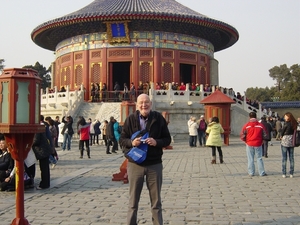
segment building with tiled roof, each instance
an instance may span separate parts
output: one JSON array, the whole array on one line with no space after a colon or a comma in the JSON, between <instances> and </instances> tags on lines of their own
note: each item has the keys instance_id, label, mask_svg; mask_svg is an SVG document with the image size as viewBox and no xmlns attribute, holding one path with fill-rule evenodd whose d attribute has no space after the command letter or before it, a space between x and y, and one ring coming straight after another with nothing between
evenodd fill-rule
<instances>
[{"instance_id":1,"label":"building with tiled roof","mask_svg":"<svg viewBox=\"0 0 300 225\"><path fill-rule=\"evenodd\" d=\"M115 82L119 82L122 89L125 82L128 86L132 81L136 86L141 82L174 82L194 83L218 85L218 62L214 57L214 53L230 47L237 42L239 35L235 28L223 22L212 19L189 8L173 0L95 0L90 4L77 11L41 24L33 30L31 36L33 41L43 48L54 51L56 58L53 64L52 73L53 86L69 86L71 90L78 89L82 83L87 90L85 99L89 99L90 83L107 84L108 90L112 90Z\"/></svg>"},{"instance_id":2,"label":"building with tiled roof","mask_svg":"<svg viewBox=\"0 0 300 225\"><path fill-rule=\"evenodd\" d=\"M287 101L281 102L283 101L276 101L278 102L274 101L276 102L263 102L261 103L264 108L270 108L274 109L285 108L300 108L300 101Z\"/></svg>"}]
</instances>

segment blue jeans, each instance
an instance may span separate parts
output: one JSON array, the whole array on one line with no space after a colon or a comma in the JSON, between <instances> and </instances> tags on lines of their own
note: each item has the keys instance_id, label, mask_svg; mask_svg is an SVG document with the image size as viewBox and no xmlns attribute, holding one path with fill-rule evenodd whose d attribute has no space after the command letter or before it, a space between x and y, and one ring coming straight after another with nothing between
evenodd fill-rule
<instances>
[{"instance_id":1,"label":"blue jeans","mask_svg":"<svg viewBox=\"0 0 300 225\"><path fill-rule=\"evenodd\" d=\"M192 147L196 147L197 140L197 136L189 136L189 146Z\"/></svg>"},{"instance_id":2,"label":"blue jeans","mask_svg":"<svg viewBox=\"0 0 300 225\"><path fill-rule=\"evenodd\" d=\"M64 133L63 140L63 142L62 149L65 150L67 146L67 150L70 150L71 148L71 143L72 135L68 134L69 133Z\"/></svg>"},{"instance_id":3,"label":"blue jeans","mask_svg":"<svg viewBox=\"0 0 300 225\"><path fill-rule=\"evenodd\" d=\"M52 154L49 156L49 162L53 164L56 164L57 162L57 161Z\"/></svg>"},{"instance_id":4,"label":"blue jeans","mask_svg":"<svg viewBox=\"0 0 300 225\"><path fill-rule=\"evenodd\" d=\"M285 175L286 175L286 169L287 159L287 155L289 156L290 166L290 175L293 175L294 171L294 147L287 147L281 146L282 156L282 174Z\"/></svg>"},{"instance_id":5,"label":"blue jeans","mask_svg":"<svg viewBox=\"0 0 300 225\"><path fill-rule=\"evenodd\" d=\"M206 144L206 136L205 131L199 130L198 131L198 137L200 145L201 147L202 145L205 146Z\"/></svg>"},{"instance_id":6,"label":"blue jeans","mask_svg":"<svg viewBox=\"0 0 300 225\"><path fill-rule=\"evenodd\" d=\"M258 147L246 145L246 150L248 162L248 174L250 175L254 175L255 173L254 156L256 157L257 161L258 171L260 176L263 176L265 173L264 168L264 164L262 158L262 146L258 146Z\"/></svg>"}]
</instances>

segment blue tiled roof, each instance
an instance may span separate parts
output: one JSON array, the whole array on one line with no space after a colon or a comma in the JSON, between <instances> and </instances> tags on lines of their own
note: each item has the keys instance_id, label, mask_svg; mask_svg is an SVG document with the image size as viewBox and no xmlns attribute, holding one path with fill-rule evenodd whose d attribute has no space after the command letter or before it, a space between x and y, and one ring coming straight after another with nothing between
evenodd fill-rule
<instances>
[{"instance_id":1,"label":"blue tiled roof","mask_svg":"<svg viewBox=\"0 0 300 225\"><path fill-rule=\"evenodd\" d=\"M122 20L130 20L130 28L135 30L164 31L177 33L181 33L203 38L211 42L215 48L215 52L229 47L235 43L238 39L239 35L236 29L230 25L220 21L212 19L189 8L173 0L95 0L90 4L79 10L56 19L46 22L38 26L33 30L31 35L32 39L37 45L50 50L55 50L56 45L63 40L81 34L97 32L105 32L106 28L104 22Z\"/></svg>"},{"instance_id":2,"label":"blue tiled roof","mask_svg":"<svg viewBox=\"0 0 300 225\"><path fill-rule=\"evenodd\" d=\"M207 17L173 0L113 0L98 0L93 2L87 6L75 12L71 13L65 16L73 17L94 15L106 15L127 14L157 14L172 15L176 15L190 17Z\"/></svg>"},{"instance_id":3,"label":"blue tiled roof","mask_svg":"<svg viewBox=\"0 0 300 225\"><path fill-rule=\"evenodd\" d=\"M263 107L268 108L273 108L271 109L280 108L300 108L300 101L288 101L284 102L263 102L261 103Z\"/></svg>"}]
</instances>

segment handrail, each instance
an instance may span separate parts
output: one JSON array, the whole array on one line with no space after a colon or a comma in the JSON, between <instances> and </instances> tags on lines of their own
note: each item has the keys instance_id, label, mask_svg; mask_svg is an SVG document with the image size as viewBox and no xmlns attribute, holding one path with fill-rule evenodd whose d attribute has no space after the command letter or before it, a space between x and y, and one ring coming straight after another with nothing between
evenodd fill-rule
<instances>
[{"instance_id":1,"label":"handrail","mask_svg":"<svg viewBox=\"0 0 300 225\"><path fill-rule=\"evenodd\" d=\"M120 102L124 100L130 100L135 101L137 96L142 93L146 93L149 94L150 98L153 102L166 102L172 106L177 103L185 103L191 105L194 103L198 103L215 91L214 87L211 92L205 92L203 89L203 85L200 86L200 91L190 91L187 83L186 90L171 90L171 83L168 90L154 90L153 83L149 90L136 90L135 95L130 95L129 91L127 96L123 91L107 91L99 93L99 99L94 99L95 102ZM74 114L82 101L84 101L84 88L82 85L79 91L70 91L68 85L65 92L58 92L56 87L54 88L54 92L49 93L49 89L47 88L45 93L41 93L41 105L42 109L54 109L61 110L63 115L70 115ZM235 106L249 113L252 111L257 113L259 119L263 114L262 110L262 106L259 102L259 107L258 109L250 105L246 101L246 96L243 101L227 93L226 95L231 98L236 102ZM223 91L222 87L221 89L222 93Z\"/></svg>"},{"instance_id":2,"label":"handrail","mask_svg":"<svg viewBox=\"0 0 300 225\"><path fill-rule=\"evenodd\" d=\"M43 90L41 90L41 109L57 110L61 111L62 116L63 115L70 115L74 113L80 105L81 102L84 101L84 90L82 86L79 91L77 90L73 91L69 91L68 85L65 92L59 92L57 91L57 87L54 87L54 92L49 92L49 88L46 88L46 93L43 93Z\"/></svg>"}]
</instances>

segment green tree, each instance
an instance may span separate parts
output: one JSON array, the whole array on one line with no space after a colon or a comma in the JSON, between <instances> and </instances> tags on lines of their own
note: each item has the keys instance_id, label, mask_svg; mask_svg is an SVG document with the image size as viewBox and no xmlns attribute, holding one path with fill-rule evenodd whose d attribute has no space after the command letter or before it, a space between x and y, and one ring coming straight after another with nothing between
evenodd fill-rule
<instances>
[{"instance_id":1,"label":"green tree","mask_svg":"<svg viewBox=\"0 0 300 225\"><path fill-rule=\"evenodd\" d=\"M262 88L257 88L259 87L254 88L252 87L247 89L245 94L248 99L257 100L260 102L263 102L272 101L272 99L274 91L275 88L268 88L270 87Z\"/></svg>"},{"instance_id":2,"label":"green tree","mask_svg":"<svg viewBox=\"0 0 300 225\"><path fill-rule=\"evenodd\" d=\"M22 68L30 68L36 70L38 72L39 76L42 80L41 84L41 88L45 90L46 88L51 86L51 76L50 74L51 70L50 66L48 69L42 65L38 62L36 62L34 66L30 65L27 65Z\"/></svg>"},{"instance_id":3,"label":"green tree","mask_svg":"<svg viewBox=\"0 0 300 225\"><path fill-rule=\"evenodd\" d=\"M286 64L282 64L284 65L276 66L274 67L269 70L269 76L278 83L276 83L279 91L283 89L289 80L290 78L290 73L289 69Z\"/></svg>"},{"instance_id":4,"label":"green tree","mask_svg":"<svg viewBox=\"0 0 300 225\"><path fill-rule=\"evenodd\" d=\"M5 65L2 64L6 61L4 59L0 59L0 72L4 69Z\"/></svg>"},{"instance_id":5,"label":"green tree","mask_svg":"<svg viewBox=\"0 0 300 225\"><path fill-rule=\"evenodd\" d=\"M290 71L289 76L289 80L286 82L285 87L281 90L280 95L280 99L283 101L299 101L300 97L300 65L294 64L296 65L291 66L289 70Z\"/></svg>"},{"instance_id":6,"label":"green tree","mask_svg":"<svg viewBox=\"0 0 300 225\"><path fill-rule=\"evenodd\" d=\"M259 87L254 88L252 87L247 89L245 94L248 99L257 100L261 102L274 101L300 101L300 64L293 64L290 68L285 64L282 65L273 67L269 71L269 76L274 80L276 80L276 86L263 88L257 88Z\"/></svg>"},{"instance_id":7,"label":"green tree","mask_svg":"<svg viewBox=\"0 0 300 225\"><path fill-rule=\"evenodd\" d=\"M280 66L276 66L270 69L269 72L270 77L277 81L277 92L273 95L279 97L281 102L282 101L299 101L300 97L300 66L299 64L295 64L288 68L286 64L284 64Z\"/></svg>"}]
</instances>

